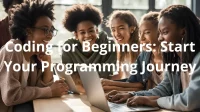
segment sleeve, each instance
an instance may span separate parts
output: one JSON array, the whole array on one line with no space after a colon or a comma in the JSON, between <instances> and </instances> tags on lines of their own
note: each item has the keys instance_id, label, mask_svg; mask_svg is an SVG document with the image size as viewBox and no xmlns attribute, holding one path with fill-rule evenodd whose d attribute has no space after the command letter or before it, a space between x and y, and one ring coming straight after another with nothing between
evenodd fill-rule
<instances>
[{"instance_id":1,"label":"sleeve","mask_svg":"<svg viewBox=\"0 0 200 112\"><path fill-rule=\"evenodd\" d=\"M144 52L140 53L140 54L136 60L135 64L137 65L135 69L136 69L137 73L138 74L130 74L132 75L128 78L127 82L133 83L136 82L142 82L142 75L140 75L140 71L142 71L141 68L142 64L141 66L142 59L144 58L143 54L144 56Z\"/></svg>"},{"instance_id":2,"label":"sleeve","mask_svg":"<svg viewBox=\"0 0 200 112\"><path fill-rule=\"evenodd\" d=\"M72 58L74 57L71 57L70 52L65 52L63 49L62 53L62 57L61 55L62 61L62 63L65 64L69 63L73 63ZM65 46L65 44L69 44L69 42L67 40L64 44Z\"/></svg>"},{"instance_id":3,"label":"sleeve","mask_svg":"<svg viewBox=\"0 0 200 112\"><path fill-rule=\"evenodd\" d=\"M200 102L199 104L200 99L199 94L200 96L200 56L200 52L193 61L193 65L196 64L196 66L194 72L192 74L190 82L188 88L185 89L182 93L170 96L159 98L157 101L158 105L163 108L170 109L178 110L183 111L192 111L200 108Z\"/></svg>"},{"instance_id":4,"label":"sleeve","mask_svg":"<svg viewBox=\"0 0 200 112\"><path fill-rule=\"evenodd\" d=\"M117 57L116 55L118 54L114 51L108 52L108 47L107 49L107 54L102 56L101 59L101 66L106 63L107 64L114 64L116 67ZM106 44L104 43L109 44L109 41L111 41L110 45L111 44L115 44L114 43L113 41L108 39L108 37L106 33L106 32L103 31L99 33L99 36L100 40L99 44ZM108 70L104 72L99 72L100 76L102 76L102 78L108 78L108 76L113 76L114 72L117 72L111 68L113 67L110 68L112 69L108 71ZM101 71L103 71L102 69Z\"/></svg>"},{"instance_id":5,"label":"sleeve","mask_svg":"<svg viewBox=\"0 0 200 112\"><path fill-rule=\"evenodd\" d=\"M22 54L15 52L7 52L4 48L0 53L1 53L0 57L1 61L0 66L0 80L1 96L3 101L5 105L10 106L19 104L32 100L39 98L47 98L52 96L51 88L49 87L39 88L41 87L22 87L20 81L20 76L21 72L18 72L14 71L12 66L15 64L20 64L22 63L21 59L22 60L20 56ZM6 66L4 63L4 62L8 62L6 63L12 62L11 66L8 69Z\"/></svg>"},{"instance_id":6,"label":"sleeve","mask_svg":"<svg viewBox=\"0 0 200 112\"><path fill-rule=\"evenodd\" d=\"M132 93L133 95L142 96L159 96L161 97L168 96L172 95L173 91L172 90L171 84L169 78L169 74L168 72L164 72L164 80L163 78L162 82L152 89L151 89L144 91L140 91Z\"/></svg>"},{"instance_id":7,"label":"sleeve","mask_svg":"<svg viewBox=\"0 0 200 112\"><path fill-rule=\"evenodd\" d=\"M54 82L54 78L51 79L48 83L44 83L42 79L43 74L42 72L42 75L40 75L36 85L39 87L44 87L51 86Z\"/></svg>"}]
</instances>

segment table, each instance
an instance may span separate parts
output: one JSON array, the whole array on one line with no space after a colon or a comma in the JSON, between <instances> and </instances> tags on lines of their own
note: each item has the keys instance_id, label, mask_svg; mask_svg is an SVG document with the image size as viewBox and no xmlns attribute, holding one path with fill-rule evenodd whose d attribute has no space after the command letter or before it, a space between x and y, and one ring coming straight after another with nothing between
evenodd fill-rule
<instances>
[{"instance_id":1,"label":"table","mask_svg":"<svg viewBox=\"0 0 200 112\"><path fill-rule=\"evenodd\" d=\"M70 95L65 95L61 97L56 98L42 99L38 99L33 101L34 108L35 112L75 112L73 111L80 112L103 112L103 110L101 110L91 105L87 99L87 97L86 95L82 95L68 94ZM161 109L157 111L154 112L172 112L172 111Z\"/></svg>"},{"instance_id":2,"label":"table","mask_svg":"<svg viewBox=\"0 0 200 112\"><path fill-rule=\"evenodd\" d=\"M65 95L60 98L61 97L57 98L43 99L38 99L33 101L34 109L35 112L75 112L73 111L80 112L103 112L103 111L91 105L87 99L87 96L85 95L78 95L68 94L70 95Z\"/></svg>"}]
</instances>

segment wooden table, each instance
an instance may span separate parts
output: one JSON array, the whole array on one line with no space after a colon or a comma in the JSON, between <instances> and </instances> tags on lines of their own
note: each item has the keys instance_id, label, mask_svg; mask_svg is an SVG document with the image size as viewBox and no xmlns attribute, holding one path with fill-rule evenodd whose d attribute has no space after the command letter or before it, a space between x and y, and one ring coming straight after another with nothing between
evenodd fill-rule
<instances>
[{"instance_id":1,"label":"wooden table","mask_svg":"<svg viewBox=\"0 0 200 112\"><path fill-rule=\"evenodd\" d=\"M77 95L69 94L71 95L66 95L58 98L42 99L38 99L33 101L34 109L35 112L103 112L103 110L101 110L91 105L87 99L87 96L85 95ZM172 112L172 111L160 109L160 110L154 112Z\"/></svg>"},{"instance_id":2,"label":"wooden table","mask_svg":"<svg viewBox=\"0 0 200 112\"><path fill-rule=\"evenodd\" d=\"M80 112L103 112L103 111L91 105L87 99L88 98L84 95L77 95L69 94L71 95L66 95L58 98L42 99L38 99L33 101L34 109L35 112L75 112L73 111Z\"/></svg>"}]
</instances>

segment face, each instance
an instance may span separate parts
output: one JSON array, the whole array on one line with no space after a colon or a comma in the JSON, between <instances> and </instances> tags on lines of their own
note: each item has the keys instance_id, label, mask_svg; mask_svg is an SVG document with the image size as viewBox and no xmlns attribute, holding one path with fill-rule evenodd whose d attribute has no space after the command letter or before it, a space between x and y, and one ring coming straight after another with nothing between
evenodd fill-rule
<instances>
[{"instance_id":1,"label":"face","mask_svg":"<svg viewBox=\"0 0 200 112\"><path fill-rule=\"evenodd\" d=\"M49 17L45 16L42 17L38 18L38 19L34 27L32 28L28 28L27 31L28 37L28 41L35 41L35 45L40 44L44 44L42 45L46 46L52 38L54 35L55 37L56 31L53 25L52 26L52 21ZM42 53L45 51L41 51L41 48L39 52L35 52L38 53Z\"/></svg>"},{"instance_id":2,"label":"face","mask_svg":"<svg viewBox=\"0 0 200 112\"><path fill-rule=\"evenodd\" d=\"M172 23L173 22L169 19L165 17L161 17L163 18L160 18L158 26L160 34L159 37L159 39L158 39L160 42L165 41L168 43L172 42L174 44L181 43L181 41L185 34L185 29L183 28L178 28L176 24ZM168 46L167 44L166 46Z\"/></svg>"},{"instance_id":3,"label":"face","mask_svg":"<svg viewBox=\"0 0 200 112\"><path fill-rule=\"evenodd\" d=\"M157 26L152 23L152 21L151 21L146 20L142 21L139 27L140 43L143 44L152 44L150 45L156 44L158 46L160 44L158 40L159 33L158 32ZM147 49L144 45L143 49L145 50Z\"/></svg>"},{"instance_id":4,"label":"face","mask_svg":"<svg viewBox=\"0 0 200 112\"><path fill-rule=\"evenodd\" d=\"M90 47L91 46L96 42L98 31L97 26L90 21L84 21L80 22L77 26L77 31L76 29L75 34L76 40L77 38L82 45L84 41L85 43L86 41L90 43Z\"/></svg>"},{"instance_id":5,"label":"face","mask_svg":"<svg viewBox=\"0 0 200 112\"><path fill-rule=\"evenodd\" d=\"M115 39L118 44L125 44L129 42L131 35L132 32L133 34L134 30L135 27L129 27L129 25L125 22L122 20L118 18L116 18L112 20L111 23L111 29L110 27L112 35Z\"/></svg>"}]
</instances>

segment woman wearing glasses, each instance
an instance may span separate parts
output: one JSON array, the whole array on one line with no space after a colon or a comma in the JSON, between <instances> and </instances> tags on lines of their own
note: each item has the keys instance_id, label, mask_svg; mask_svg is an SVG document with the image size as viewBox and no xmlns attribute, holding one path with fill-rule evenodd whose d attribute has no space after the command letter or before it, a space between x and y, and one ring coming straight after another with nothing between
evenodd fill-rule
<instances>
[{"instance_id":1,"label":"woman wearing glasses","mask_svg":"<svg viewBox=\"0 0 200 112\"><path fill-rule=\"evenodd\" d=\"M98 25L101 24L102 18L102 13L95 7L91 5L87 4L76 4L78 5L73 5L73 6L66 10L65 15L64 23L63 23L66 29L71 32L74 32L75 37L76 38L67 40L65 44L73 45L71 44L77 44L77 46L75 50L75 52L69 51L71 52L64 52L63 50L62 58L62 62L65 64L83 63L90 64L105 64L103 63L115 64L116 60L116 53L112 52L109 52L105 55L100 55L100 53L98 52L93 52L90 47L90 52L83 52L82 50L82 46L84 42L89 42L91 47L94 43L99 45L104 44L109 44L109 40L107 39L107 35L103 32L98 33ZM78 87L82 88L79 76L77 72L74 72L72 75L73 78ZM103 72L99 72L99 77L108 79L109 75L113 74L112 72L113 70L108 71L108 70ZM114 43L111 40L111 44ZM84 92L82 91L80 90L80 92ZM108 51L107 48L105 49ZM98 67L97 70L99 70Z\"/></svg>"},{"instance_id":2,"label":"woman wearing glasses","mask_svg":"<svg viewBox=\"0 0 200 112\"><path fill-rule=\"evenodd\" d=\"M42 1L40 0L33 1L26 1L20 5L15 6L15 10L14 8L11 20L13 24L10 29L13 38L0 50L0 61L1 59L0 68L0 94L1 92L0 104L1 112L10 112L14 111L17 112L21 112L25 111L32 112L33 110L31 101L38 98L46 98L60 96L67 93L68 89L67 85L61 80L57 81L58 82L53 82L53 75L50 70L50 66L44 70L44 72L41 71L41 61L47 61L51 64L51 57L44 54L44 52L40 50L36 52L33 52L33 49L29 52L22 51L18 52L14 50L17 44L23 46L30 41L36 45L40 44L45 45L49 42L56 33L56 31L52 24L53 19L54 21L53 12L53 2ZM14 64L26 65L24 69L33 68L33 70L27 71L21 69L17 72L13 67ZM7 63L12 62L9 68L3 63L5 62ZM13 50L13 52L10 52L6 49Z\"/></svg>"}]
</instances>

